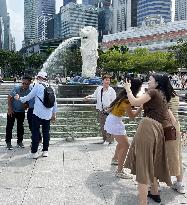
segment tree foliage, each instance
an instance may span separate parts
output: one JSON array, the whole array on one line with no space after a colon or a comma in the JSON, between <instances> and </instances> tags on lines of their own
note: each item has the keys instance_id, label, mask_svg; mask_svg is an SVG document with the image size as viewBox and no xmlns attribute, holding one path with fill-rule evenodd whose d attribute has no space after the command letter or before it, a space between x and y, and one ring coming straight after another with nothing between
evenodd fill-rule
<instances>
[{"instance_id":1,"label":"tree foliage","mask_svg":"<svg viewBox=\"0 0 187 205\"><path fill-rule=\"evenodd\" d=\"M133 72L142 73L150 71L159 71L174 72L180 67L187 67L187 42L181 41L177 45L170 48L168 52L164 51L159 51L151 52L147 49L143 48L143 49L138 48L133 51L135 52L129 51L128 47L124 45L120 46L115 45L107 51L98 50L99 55L97 71L118 72L118 71L129 72ZM30 56L24 57L18 52L0 50L0 65L2 72L6 76L8 77L15 74L20 75L24 73L29 69L33 75L40 70L43 64L49 56L53 51L53 49L49 48L44 52L42 53L32 53ZM80 73L82 66L82 59L80 50L78 45L74 45L64 51L59 57L58 62L56 62L57 67L61 69L58 70L63 74L66 69L67 74L74 73Z\"/></svg>"},{"instance_id":2,"label":"tree foliage","mask_svg":"<svg viewBox=\"0 0 187 205\"><path fill-rule=\"evenodd\" d=\"M182 39L179 39L178 44L174 46L169 49L174 55L176 60L176 65L180 68L187 68L187 41L183 41Z\"/></svg>"},{"instance_id":3,"label":"tree foliage","mask_svg":"<svg viewBox=\"0 0 187 205\"><path fill-rule=\"evenodd\" d=\"M105 52L100 52L99 66L103 68L104 68L105 71L114 71L135 72L141 73L151 71L158 71L156 72L162 71L171 72L176 71L177 68L175 56L170 52L165 52L159 51L151 52L147 49L143 48L144 49L138 48L133 51L135 52L129 52L129 51L128 47L114 46Z\"/></svg>"},{"instance_id":4,"label":"tree foliage","mask_svg":"<svg viewBox=\"0 0 187 205\"><path fill-rule=\"evenodd\" d=\"M61 59L63 67L63 69L65 69L68 75L69 74L72 72L75 73L80 73L82 68L82 60L81 53L79 48L75 48L71 49L66 49L66 50L63 54Z\"/></svg>"},{"instance_id":5,"label":"tree foliage","mask_svg":"<svg viewBox=\"0 0 187 205\"><path fill-rule=\"evenodd\" d=\"M24 61L22 55L19 54L19 52L15 52L11 51L0 50L0 66L3 74L4 72L5 76L9 76L13 75L18 74L18 75L23 73L24 71Z\"/></svg>"},{"instance_id":6,"label":"tree foliage","mask_svg":"<svg viewBox=\"0 0 187 205\"><path fill-rule=\"evenodd\" d=\"M4 50L0 50L0 66L1 70L5 77L8 77L16 75L22 75L30 70L30 72L32 75L39 71L41 68L43 64L49 55L49 53L45 54L34 53L29 56L25 57L18 52Z\"/></svg>"}]
</instances>

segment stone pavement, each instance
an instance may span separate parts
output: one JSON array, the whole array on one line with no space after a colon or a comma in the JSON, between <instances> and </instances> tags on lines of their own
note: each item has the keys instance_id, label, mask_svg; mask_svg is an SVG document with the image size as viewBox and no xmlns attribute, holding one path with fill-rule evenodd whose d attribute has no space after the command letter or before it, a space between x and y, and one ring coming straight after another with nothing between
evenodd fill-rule
<instances>
[{"instance_id":1,"label":"stone pavement","mask_svg":"<svg viewBox=\"0 0 187 205\"><path fill-rule=\"evenodd\" d=\"M137 205L137 189L136 182L133 180L121 179L114 177L116 167L109 165L114 152L115 146L114 144L109 146L106 144L103 145L95 143L100 139L91 139L83 139L72 142L66 142L60 139L51 139L50 143L49 158L29 159L24 158L30 149L30 141L25 142L26 148L24 149L15 147L16 142L14 139L13 143L14 149L10 151L6 150L4 140L1 140L0 145L0 205ZM171 189L163 184L161 184L161 192L162 204L173 205L187 204L187 195L181 195ZM184 162L187 166L187 154L186 150L183 154L184 158ZM184 182L187 187L187 173L185 173ZM156 204L150 200L148 205L152 205Z\"/></svg>"}]
</instances>

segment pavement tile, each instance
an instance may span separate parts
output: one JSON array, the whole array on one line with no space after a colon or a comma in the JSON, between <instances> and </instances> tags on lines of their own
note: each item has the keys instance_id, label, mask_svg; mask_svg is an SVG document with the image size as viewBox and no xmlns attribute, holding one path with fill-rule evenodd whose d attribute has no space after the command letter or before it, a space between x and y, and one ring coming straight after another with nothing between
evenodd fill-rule
<instances>
[{"instance_id":1,"label":"pavement tile","mask_svg":"<svg viewBox=\"0 0 187 205\"><path fill-rule=\"evenodd\" d=\"M23 197L24 199L24 190L21 188L11 188L13 187L2 188L1 184L0 187L0 204L3 205L21 205L22 203Z\"/></svg>"}]
</instances>

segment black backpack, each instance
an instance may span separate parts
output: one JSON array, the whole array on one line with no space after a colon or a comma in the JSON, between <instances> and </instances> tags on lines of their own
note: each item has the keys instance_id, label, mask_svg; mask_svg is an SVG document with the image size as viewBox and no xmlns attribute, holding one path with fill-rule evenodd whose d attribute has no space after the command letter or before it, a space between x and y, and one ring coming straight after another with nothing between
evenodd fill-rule
<instances>
[{"instance_id":1,"label":"black backpack","mask_svg":"<svg viewBox=\"0 0 187 205\"><path fill-rule=\"evenodd\" d=\"M54 106L55 100L55 96L54 91L50 85L48 86L44 85L46 84L41 84L45 87L44 92L44 97L43 101L38 97L39 99L43 104L46 108L52 108Z\"/></svg>"}]
</instances>

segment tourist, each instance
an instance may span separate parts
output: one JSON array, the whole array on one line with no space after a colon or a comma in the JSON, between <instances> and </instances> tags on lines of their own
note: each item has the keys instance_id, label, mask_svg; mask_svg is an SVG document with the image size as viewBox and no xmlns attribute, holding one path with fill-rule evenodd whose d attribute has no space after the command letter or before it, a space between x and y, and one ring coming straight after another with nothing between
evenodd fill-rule
<instances>
[{"instance_id":1,"label":"tourist","mask_svg":"<svg viewBox=\"0 0 187 205\"><path fill-rule=\"evenodd\" d=\"M117 96L117 97L111 104L109 109L111 113L107 116L104 128L106 131L114 137L118 144L117 144L114 157L112 159L111 165L118 165L118 170L117 168L116 176L125 179L132 178L132 175L127 174L123 169L123 165L126 157L129 146L128 139L126 132L125 126L122 121L123 118L125 114L127 114L129 118L134 118L139 115L142 109L142 107L138 108L135 112L131 110L131 105L128 100L126 91L124 88ZM141 80L137 79L132 79L131 82L131 87L133 95L136 96L137 94L140 90L142 84Z\"/></svg>"},{"instance_id":2,"label":"tourist","mask_svg":"<svg viewBox=\"0 0 187 205\"><path fill-rule=\"evenodd\" d=\"M0 77L0 84L3 83L4 83L4 82L1 76Z\"/></svg>"},{"instance_id":3,"label":"tourist","mask_svg":"<svg viewBox=\"0 0 187 205\"><path fill-rule=\"evenodd\" d=\"M177 139L174 141L166 141L166 146L168 161L170 171L170 175L172 176L176 176L177 181L174 181L173 185L171 187L179 193L184 194L186 193L184 186L182 182L183 178L183 171L182 160L181 141L180 126L178 118L179 101L179 97L174 90L167 75L164 75L164 80L166 87L168 87L170 91L171 95L171 98L169 102L169 107L173 114L176 120L176 124L173 125L175 126L177 133Z\"/></svg>"},{"instance_id":4,"label":"tourist","mask_svg":"<svg viewBox=\"0 0 187 205\"><path fill-rule=\"evenodd\" d=\"M15 75L13 78L13 82L16 83L17 81L17 77Z\"/></svg>"},{"instance_id":5,"label":"tourist","mask_svg":"<svg viewBox=\"0 0 187 205\"><path fill-rule=\"evenodd\" d=\"M53 101L54 106L50 108L48 108L43 104L44 102L44 93L45 87L49 87L49 85L47 82L47 73L43 71L40 71L37 76L37 83L33 88L32 90L27 96L23 97L19 97L19 95L16 96L16 99L20 99L21 102L25 102L31 100L29 99L35 98L35 101L33 113L33 117L32 126L33 126L32 133L32 142L31 153L26 157L36 159L40 157L42 155L38 152L39 140L39 133L40 125L42 125L43 141L43 147L42 152L43 150L42 156L44 157L48 157L49 138L50 122L51 120L52 122L56 120L56 116L57 106L56 100Z\"/></svg>"},{"instance_id":6,"label":"tourist","mask_svg":"<svg viewBox=\"0 0 187 205\"><path fill-rule=\"evenodd\" d=\"M31 132L32 134L33 125L32 127L33 121L32 123L33 119L33 112L34 108L35 98L31 98L33 99L29 100L28 105L29 109L28 107L27 114L27 119L29 127L29 129ZM42 145L42 137L40 131L39 134L39 145L38 149L41 149ZM30 87L31 91L35 85L36 82L34 82ZM32 142L31 145L32 147ZM32 137L31 138L32 140Z\"/></svg>"},{"instance_id":7,"label":"tourist","mask_svg":"<svg viewBox=\"0 0 187 205\"><path fill-rule=\"evenodd\" d=\"M163 128L170 126L176 123L176 121L170 110L169 111L167 103L171 98L171 94L168 89L165 85L164 79L162 75L153 74L149 77L148 86L148 91L144 94L138 98L134 97L130 87L130 83L128 81L124 84L130 104L133 106L139 106L143 105L144 113L144 117L140 122L134 138L129 150L125 164L125 167L131 169L132 174L136 175L136 179L138 183L139 200L138 201L139 205L143 205L147 204L147 194L151 198L156 202L160 203L161 201L160 196L158 190L158 186L157 179L162 182L165 182L169 185L171 185L171 181L169 167L167 159L167 155L165 145L165 140ZM151 184L151 190L148 194L148 184Z\"/></svg>"},{"instance_id":8,"label":"tourist","mask_svg":"<svg viewBox=\"0 0 187 205\"><path fill-rule=\"evenodd\" d=\"M27 95L30 91L29 86L31 82L32 78L28 76L24 76L22 79L22 83L23 84L14 86L14 87L8 96L8 111L7 116L6 135L5 140L7 145L7 149L12 150L13 148L11 143L13 126L14 126L15 118L17 121L17 147L25 148L24 147L23 141L24 129L25 109L27 108L25 104L24 104L18 100L17 100L13 97L17 94L22 97Z\"/></svg>"},{"instance_id":9,"label":"tourist","mask_svg":"<svg viewBox=\"0 0 187 205\"><path fill-rule=\"evenodd\" d=\"M113 101L114 101L116 97L116 93L114 89L111 87L110 86L110 82L111 76L107 74L106 74L102 77L103 83L103 85L102 86L98 86L94 93L91 95L86 96L85 99L94 98L96 98L97 101L96 108L98 110L99 114L99 119L100 127L103 139L102 143L106 142L104 141L111 143L114 141L114 138L104 130L104 125L106 120L107 114L107 113L103 111L108 108Z\"/></svg>"}]
</instances>

